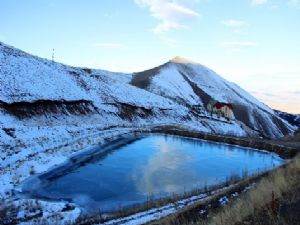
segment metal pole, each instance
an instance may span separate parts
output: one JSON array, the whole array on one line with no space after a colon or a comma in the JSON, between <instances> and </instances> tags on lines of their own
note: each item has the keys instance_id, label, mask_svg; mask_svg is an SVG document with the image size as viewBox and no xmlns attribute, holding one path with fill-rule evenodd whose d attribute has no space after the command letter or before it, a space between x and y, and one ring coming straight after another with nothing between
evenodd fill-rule
<instances>
[{"instance_id":1,"label":"metal pole","mask_svg":"<svg viewBox=\"0 0 300 225\"><path fill-rule=\"evenodd\" d=\"M54 58L55 50L53 47L52 51L53 49L52 54L52 60L54 63Z\"/></svg>"}]
</instances>

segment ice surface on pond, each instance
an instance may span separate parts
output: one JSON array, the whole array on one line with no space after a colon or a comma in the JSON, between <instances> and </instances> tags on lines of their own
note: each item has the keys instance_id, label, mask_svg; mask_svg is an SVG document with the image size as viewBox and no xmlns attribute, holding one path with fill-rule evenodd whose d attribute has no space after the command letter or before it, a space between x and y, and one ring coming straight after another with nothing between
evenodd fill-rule
<instances>
[{"instance_id":1,"label":"ice surface on pond","mask_svg":"<svg viewBox=\"0 0 300 225\"><path fill-rule=\"evenodd\" d=\"M278 166L284 162L276 155L241 147L172 136L156 135L138 137L137 139L119 147L93 157L88 161L58 176L54 173L49 177L43 178L41 184L29 186L35 194L41 197L71 200L89 211L94 210L111 211L147 201L149 197L156 198L166 197L175 193L182 193L206 185L220 183L224 181L229 177L233 175L241 175L246 172L251 174Z\"/></svg>"}]
</instances>

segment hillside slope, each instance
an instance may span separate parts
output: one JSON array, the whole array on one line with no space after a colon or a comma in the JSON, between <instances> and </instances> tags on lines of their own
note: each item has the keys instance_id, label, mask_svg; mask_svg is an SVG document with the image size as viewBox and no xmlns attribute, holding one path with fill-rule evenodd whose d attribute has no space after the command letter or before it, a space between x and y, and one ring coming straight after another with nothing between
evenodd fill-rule
<instances>
[{"instance_id":1,"label":"hillside slope","mask_svg":"<svg viewBox=\"0 0 300 225\"><path fill-rule=\"evenodd\" d=\"M292 114L280 111L279 110L275 110L275 113L284 120L288 122L292 125L300 128L300 115L298 114Z\"/></svg>"},{"instance_id":2,"label":"hillside slope","mask_svg":"<svg viewBox=\"0 0 300 225\"><path fill-rule=\"evenodd\" d=\"M170 99L180 104L192 106L198 105L206 109L211 99L221 102L232 104L235 118L245 124L252 129L258 132L263 136L268 137L280 137L289 133L294 129L290 124L283 120L270 108L256 99L237 85L227 81L213 71L201 65L179 57L177 57L161 66L150 70L134 74L131 83L133 85Z\"/></svg>"}]
</instances>

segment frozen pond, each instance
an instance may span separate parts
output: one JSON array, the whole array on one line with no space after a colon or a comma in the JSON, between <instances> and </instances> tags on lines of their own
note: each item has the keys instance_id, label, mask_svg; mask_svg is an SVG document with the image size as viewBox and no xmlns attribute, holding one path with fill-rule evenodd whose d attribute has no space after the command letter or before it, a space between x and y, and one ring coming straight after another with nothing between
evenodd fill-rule
<instances>
[{"instance_id":1,"label":"frozen pond","mask_svg":"<svg viewBox=\"0 0 300 225\"><path fill-rule=\"evenodd\" d=\"M74 164L66 170L60 170L41 176L39 180L25 185L24 189L36 197L55 199L65 199L75 202L88 211L99 210L103 212L112 211L138 203L146 202L149 197L158 198L187 191L207 185L220 183L233 175L241 175L246 172L250 174L276 167L285 162L276 155L241 147L171 136L159 135L148 135L139 137L127 143L118 146L100 154L95 155L79 165Z\"/></svg>"}]
</instances>

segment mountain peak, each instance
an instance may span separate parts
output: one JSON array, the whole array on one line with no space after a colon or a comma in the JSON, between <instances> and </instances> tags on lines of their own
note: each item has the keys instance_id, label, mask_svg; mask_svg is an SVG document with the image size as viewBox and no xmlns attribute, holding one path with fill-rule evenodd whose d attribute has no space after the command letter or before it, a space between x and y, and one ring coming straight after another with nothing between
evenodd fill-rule
<instances>
[{"instance_id":1,"label":"mountain peak","mask_svg":"<svg viewBox=\"0 0 300 225\"><path fill-rule=\"evenodd\" d=\"M174 58L170 60L170 62L182 64L193 64L196 62L191 61L180 56L178 56L174 57Z\"/></svg>"}]
</instances>

